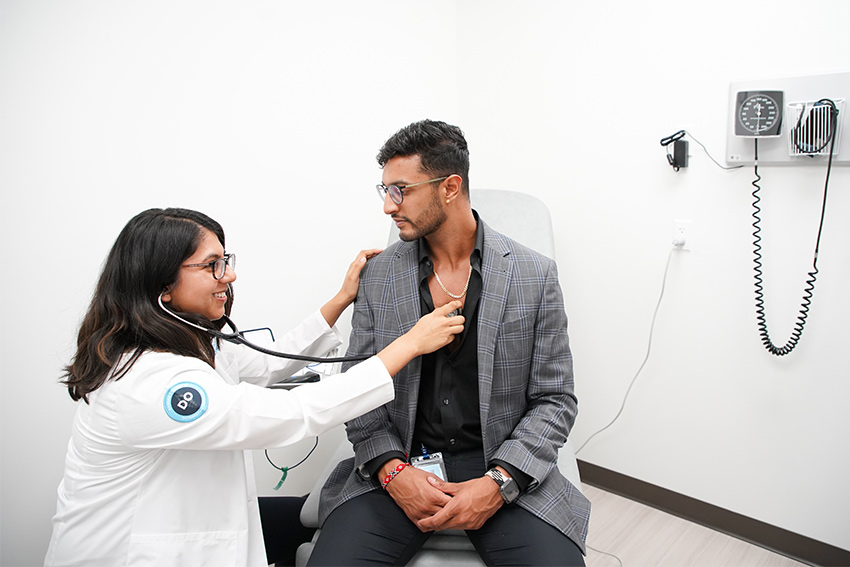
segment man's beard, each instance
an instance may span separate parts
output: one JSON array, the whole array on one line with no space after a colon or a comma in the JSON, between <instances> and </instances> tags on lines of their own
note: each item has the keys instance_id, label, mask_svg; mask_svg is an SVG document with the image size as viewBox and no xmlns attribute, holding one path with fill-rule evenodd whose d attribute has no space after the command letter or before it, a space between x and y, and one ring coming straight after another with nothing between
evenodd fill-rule
<instances>
[{"instance_id":1,"label":"man's beard","mask_svg":"<svg viewBox=\"0 0 850 567\"><path fill-rule=\"evenodd\" d=\"M400 239L407 242L416 240L434 233L444 224L447 218L445 211L441 208L439 198L436 191L434 191L433 198L422 213L418 218L415 224L407 217L403 217L410 227L412 232L407 234L399 233Z\"/></svg>"}]
</instances>

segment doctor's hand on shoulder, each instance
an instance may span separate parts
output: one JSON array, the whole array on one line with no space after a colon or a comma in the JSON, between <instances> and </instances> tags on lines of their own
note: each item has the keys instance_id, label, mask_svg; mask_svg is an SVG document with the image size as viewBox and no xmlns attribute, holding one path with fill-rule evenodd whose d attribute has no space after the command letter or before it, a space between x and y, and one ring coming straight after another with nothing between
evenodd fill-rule
<instances>
[{"instance_id":1,"label":"doctor's hand on shoulder","mask_svg":"<svg viewBox=\"0 0 850 567\"><path fill-rule=\"evenodd\" d=\"M360 251L355 259L349 266L346 272L342 287L333 298L321 308L321 313L329 326L333 327L341 314L354 300L358 293L360 273L365 265L367 260L382 252L382 249L368 249Z\"/></svg>"}]
</instances>

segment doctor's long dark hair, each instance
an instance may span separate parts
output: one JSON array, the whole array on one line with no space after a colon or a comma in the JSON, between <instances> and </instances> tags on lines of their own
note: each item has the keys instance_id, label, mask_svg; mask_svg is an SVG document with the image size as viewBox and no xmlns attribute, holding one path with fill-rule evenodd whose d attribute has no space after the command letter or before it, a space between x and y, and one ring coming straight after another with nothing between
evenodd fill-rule
<instances>
[{"instance_id":1,"label":"doctor's long dark hair","mask_svg":"<svg viewBox=\"0 0 850 567\"><path fill-rule=\"evenodd\" d=\"M224 231L218 223L204 214L186 209L169 208L145 210L129 221L118 237L107 257L90 305L79 330L76 353L71 363L65 367L62 383L66 385L72 399L88 401L88 395L110 379L118 380L127 373L142 353L149 349L198 358L214 367L214 350L209 334L179 322L162 311L158 304L158 298L165 288L177 281L181 265L196 251L204 227L215 234L224 247L225 241ZM220 328L221 323L216 324L199 315L181 313L181 317L206 327ZM228 288L227 315L233 302L232 291Z\"/></svg>"}]
</instances>

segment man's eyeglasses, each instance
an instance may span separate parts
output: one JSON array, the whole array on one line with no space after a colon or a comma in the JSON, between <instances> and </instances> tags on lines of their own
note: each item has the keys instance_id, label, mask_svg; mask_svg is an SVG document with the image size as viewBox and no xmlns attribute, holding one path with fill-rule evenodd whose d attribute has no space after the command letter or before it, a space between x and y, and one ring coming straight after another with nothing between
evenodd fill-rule
<instances>
[{"instance_id":1,"label":"man's eyeglasses","mask_svg":"<svg viewBox=\"0 0 850 567\"><path fill-rule=\"evenodd\" d=\"M223 257L208 263L182 265L185 267L208 267L211 269L214 279L219 280L225 275L227 266L231 268L231 270L235 270L236 261L236 257L234 253L224 255Z\"/></svg>"},{"instance_id":2,"label":"man's eyeglasses","mask_svg":"<svg viewBox=\"0 0 850 567\"><path fill-rule=\"evenodd\" d=\"M379 183L376 187L379 197L383 202L388 193L393 202L398 205L402 204L404 196L404 190L408 188L444 180L451 176L446 176L438 178L432 179L407 185L395 185L385 186Z\"/></svg>"}]
</instances>

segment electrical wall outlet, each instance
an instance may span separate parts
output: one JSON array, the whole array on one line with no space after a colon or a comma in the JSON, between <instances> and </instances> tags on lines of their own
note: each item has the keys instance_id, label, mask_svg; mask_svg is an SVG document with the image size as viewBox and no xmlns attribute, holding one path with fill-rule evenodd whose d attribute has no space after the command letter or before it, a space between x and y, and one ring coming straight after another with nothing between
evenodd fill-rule
<instances>
[{"instance_id":1,"label":"electrical wall outlet","mask_svg":"<svg viewBox=\"0 0 850 567\"><path fill-rule=\"evenodd\" d=\"M690 250L691 246L690 238L691 238L691 220L674 220L673 225L673 232L672 243L674 247L683 250Z\"/></svg>"}]
</instances>

